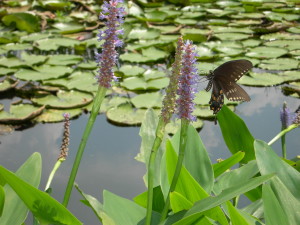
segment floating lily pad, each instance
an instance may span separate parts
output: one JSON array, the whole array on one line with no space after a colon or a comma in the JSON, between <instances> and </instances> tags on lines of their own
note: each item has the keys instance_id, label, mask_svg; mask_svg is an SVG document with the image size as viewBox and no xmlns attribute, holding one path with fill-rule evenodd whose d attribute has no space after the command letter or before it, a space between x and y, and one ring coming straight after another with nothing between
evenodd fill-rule
<instances>
[{"instance_id":1,"label":"floating lily pad","mask_svg":"<svg viewBox=\"0 0 300 225\"><path fill-rule=\"evenodd\" d=\"M175 24L190 25L196 25L198 22L198 20L194 19L190 19L182 18L178 17L180 18L176 18L174 21Z\"/></svg>"},{"instance_id":2,"label":"floating lily pad","mask_svg":"<svg viewBox=\"0 0 300 225\"><path fill-rule=\"evenodd\" d=\"M256 47L260 45L261 41L260 40L248 39L249 40L244 40L242 43L243 46L246 47Z\"/></svg>"},{"instance_id":3,"label":"floating lily pad","mask_svg":"<svg viewBox=\"0 0 300 225\"><path fill-rule=\"evenodd\" d=\"M125 65L124 65L120 67L119 71L123 73L125 78L126 77L141 75L143 72L144 74L145 69L139 66Z\"/></svg>"},{"instance_id":4,"label":"floating lily pad","mask_svg":"<svg viewBox=\"0 0 300 225\"><path fill-rule=\"evenodd\" d=\"M159 37L160 33L161 32L157 29L152 28L148 29L144 28L135 28L131 30L127 38L132 39L154 39L158 37Z\"/></svg>"},{"instance_id":5,"label":"floating lily pad","mask_svg":"<svg viewBox=\"0 0 300 225\"><path fill-rule=\"evenodd\" d=\"M251 34L254 32L249 28L245 27L241 28L237 27L218 26L209 26L210 29L215 33L238 33Z\"/></svg>"},{"instance_id":6,"label":"floating lily pad","mask_svg":"<svg viewBox=\"0 0 300 225\"><path fill-rule=\"evenodd\" d=\"M136 108L161 108L162 106L162 97L161 93L157 92L152 93L140 94L132 98L131 101Z\"/></svg>"},{"instance_id":7,"label":"floating lily pad","mask_svg":"<svg viewBox=\"0 0 300 225\"><path fill-rule=\"evenodd\" d=\"M218 57L218 54L215 53L208 48L201 46L197 46L196 50L197 52L197 56L198 54L197 58L201 60L213 59L214 58Z\"/></svg>"},{"instance_id":8,"label":"floating lily pad","mask_svg":"<svg viewBox=\"0 0 300 225\"><path fill-rule=\"evenodd\" d=\"M17 71L17 69L11 68L0 67L0 76L3 76L10 75Z\"/></svg>"},{"instance_id":9,"label":"floating lily pad","mask_svg":"<svg viewBox=\"0 0 300 225\"><path fill-rule=\"evenodd\" d=\"M300 98L300 82L293 82L291 83L287 86L283 86L282 89L284 94L287 95L288 95L292 97Z\"/></svg>"},{"instance_id":10,"label":"floating lily pad","mask_svg":"<svg viewBox=\"0 0 300 225\"><path fill-rule=\"evenodd\" d=\"M220 33L218 34L214 34L214 36L221 40L227 41L231 40L230 41L247 39L251 36L249 34L237 33Z\"/></svg>"},{"instance_id":11,"label":"floating lily pad","mask_svg":"<svg viewBox=\"0 0 300 225\"><path fill-rule=\"evenodd\" d=\"M145 17L137 17L141 20L151 22L161 22L165 21L166 17L167 19L168 14L162 11L155 10L155 11L145 13L145 14L142 15Z\"/></svg>"},{"instance_id":12,"label":"floating lily pad","mask_svg":"<svg viewBox=\"0 0 300 225\"><path fill-rule=\"evenodd\" d=\"M243 76L239 81L240 84L252 86L272 86L281 84L285 81L283 77L279 75L275 74L265 73L251 73L251 76Z\"/></svg>"},{"instance_id":13,"label":"floating lily pad","mask_svg":"<svg viewBox=\"0 0 300 225\"><path fill-rule=\"evenodd\" d=\"M40 30L39 21L37 17L29 13L13 13L7 15L2 18L2 22L7 26L12 25L10 24L15 24L18 29L21 30L26 31L29 33L31 33L36 32Z\"/></svg>"},{"instance_id":14,"label":"floating lily pad","mask_svg":"<svg viewBox=\"0 0 300 225\"><path fill-rule=\"evenodd\" d=\"M288 51L287 50L282 48L268 47L255 47L250 50L250 52L246 53L246 56L253 58L263 59L276 58L277 58L284 55L288 53Z\"/></svg>"},{"instance_id":15,"label":"floating lily pad","mask_svg":"<svg viewBox=\"0 0 300 225\"><path fill-rule=\"evenodd\" d=\"M6 78L6 79L0 82L0 92L8 91L9 90L15 87L16 87L19 82L19 81L14 80L9 78Z\"/></svg>"},{"instance_id":16,"label":"floating lily pad","mask_svg":"<svg viewBox=\"0 0 300 225\"><path fill-rule=\"evenodd\" d=\"M300 49L300 41L298 40L273 40L275 41L266 42L265 45L267 46L276 47L280 47L291 50Z\"/></svg>"},{"instance_id":17,"label":"floating lily pad","mask_svg":"<svg viewBox=\"0 0 300 225\"><path fill-rule=\"evenodd\" d=\"M207 12L214 15L216 17L221 17L228 16L236 13L232 11L227 11L220 9L206 9Z\"/></svg>"},{"instance_id":18,"label":"floating lily pad","mask_svg":"<svg viewBox=\"0 0 300 225\"><path fill-rule=\"evenodd\" d=\"M32 119L39 115L43 112L45 106L37 107L30 104L19 104L17 105L11 105L10 110L9 112L3 111L0 112L0 123L8 123L12 124L23 123Z\"/></svg>"},{"instance_id":19,"label":"floating lily pad","mask_svg":"<svg viewBox=\"0 0 300 225\"><path fill-rule=\"evenodd\" d=\"M300 38L300 36L298 35L291 34L289 33L278 32L276 33L262 35L261 34L260 39L265 40L273 41L275 40L279 40L277 39L282 40L282 39L289 40L299 40Z\"/></svg>"},{"instance_id":20,"label":"floating lily pad","mask_svg":"<svg viewBox=\"0 0 300 225\"><path fill-rule=\"evenodd\" d=\"M47 106L47 108L65 109L72 108L78 108L86 105L90 103L93 99L93 95L88 93L71 90L72 91L60 91L55 95L48 95L39 97L35 97L31 99L34 103Z\"/></svg>"},{"instance_id":21,"label":"floating lily pad","mask_svg":"<svg viewBox=\"0 0 300 225\"><path fill-rule=\"evenodd\" d=\"M71 2L58 0L44 0L39 2L40 6L46 8L44 9L57 10L61 10L61 11L65 10L69 7L71 6Z\"/></svg>"},{"instance_id":22,"label":"floating lily pad","mask_svg":"<svg viewBox=\"0 0 300 225\"><path fill-rule=\"evenodd\" d=\"M78 67L76 68L83 69L93 70L97 68L97 63L93 61L88 61L90 62L81 63L76 66Z\"/></svg>"},{"instance_id":23,"label":"floating lily pad","mask_svg":"<svg viewBox=\"0 0 300 225\"><path fill-rule=\"evenodd\" d=\"M139 125L142 123L146 109L135 109L129 104L123 104L119 106L109 109L106 114L109 121L115 124L120 125L134 126Z\"/></svg>"},{"instance_id":24,"label":"floating lily pad","mask_svg":"<svg viewBox=\"0 0 300 225\"><path fill-rule=\"evenodd\" d=\"M55 109L45 109L43 113L35 118L34 121L39 122L51 123L56 122L60 122L65 120L64 116L63 115L64 113L68 113L70 115L70 119L73 118L77 117L82 114L82 110L80 109L65 109L61 110Z\"/></svg>"},{"instance_id":25,"label":"floating lily pad","mask_svg":"<svg viewBox=\"0 0 300 225\"><path fill-rule=\"evenodd\" d=\"M47 64L52 65L58 65L65 66L77 64L79 62L83 59L81 56L75 55L49 55L49 60L48 58Z\"/></svg>"},{"instance_id":26,"label":"floating lily pad","mask_svg":"<svg viewBox=\"0 0 300 225\"><path fill-rule=\"evenodd\" d=\"M297 69L299 66L299 61L294 59L286 58L278 58L276 59L270 59L261 61L261 62L259 65L260 68L270 70L288 70Z\"/></svg>"},{"instance_id":27,"label":"floating lily pad","mask_svg":"<svg viewBox=\"0 0 300 225\"><path fill-rule=\"evenodd\" d=\"M18 58L14 57L6 58L7 57L4 57L0 58L0 66L11 68L27 67L27 63L23 61L22 61Z\"/></svg>"},{"instance_id":28,"label":"floating lily pad","mask_svg":"<svg viewBox=\"0 0 300 225\"><path fill-rule=\"evenodd\" d=\"M164 59L168 54L164 51L162 51L156 48L152 47L146 49L142 49L142 54L132 53L127 53L120 55L120 59L124 61L135 62L139 63L146 62L153 62Z\"/></svg>"},{"instance_id":29,"label":"floating lily pad","mask_svg":"<svg viewBox=\"0 0 300 225\"><path fill-rule=\"evenodd\" d=\"M214 116L212 109L211 111L209 106L196 106L196 107L193 114L198 117L202 118L209 119L215 118L215 114Z\"/></svg>"},{"instance_id":30,"label":"floating lily pad","mask_svg":"<svg viewBox=\"0 0 300 225\"><path fill-rule=\"evenodd\" d=\"M169 134L175 134L181 126L181 124L180 120L171 120L170 123L167 124L165 128L165 131ZM197 118L197 120L192 122L191 123L192 126L196 129L200 129L202 128L204 124L203 121Z\"/></svg>"},{"instance_id":31,"label":"floating lily pad","mask_svg":"<svg viewBox=\"0 0 300 225\"><path fill-rule=\"evenodd\" d=\"M73 22L71 23L56 23L52 25L55 28L59 30L61 34L68 34L77 33L82 31L86 29L85 28L82 24L78 24Z\"/></svg>"},{"instance_id":32,"label":"floating lily pad","mask_svg":"<svg viewBox=\"0 0 300 225\"><path fill-rule=\"evenodd\" d=\"M35 42L34 43L33 45L37 48L41 50L49 51L52 50L57 50L60 46L67 47L73 47L77 44L79 44L79 42L80 41L67 38L47 38L45 39L39 40Z\"/></svg>"},{"instance_id":33,"label":"floating lily pad","mask_svg":"<svg viewBox=\"0 0 300 225\"><path fill-rule=\"evenodd\" d=\"M48 56L38 55L30 55L25 52L22 52L21 56L21 60L26 62L27 65L32 66L33 66L45 63L48 59Z\"/></svg>"},{"instance_id":34,"label":"floating lily pad","mask_svg":"<svg viewBox=\"0 0 300 225\"><path fill-rule=\"evenodd\" d=\"M21 43L12 43L8 44L4 45L6 46L2 46L2 49L9 51L13 51L28 50L32 50L33 46L31 44L25 43L19 44Z\"/></svg>"},{"instance_id":35,"label":"floating lily pad","mask_svg":"<svg viewBox=\"0 0 300 225\"><path fill-rule=\"evenodd\" d=\"M153 69L147 69L143 74L144 77L146 81L152 80L155 79L162 78L166 77L166 73L165 72Z\"/></svg>"},{"instance_id":36,"label":"floating lily pad","mask_svg":"<svg viewBox=\"0 0 300 225\"><path fill-rule=\"evenodd\" d=\"M26 69L22 69L15 73L15 76L20 79L23 80L27 80L36 81L53 79L65 76L69 74L73 71L73 69L68 67L62 66L57 66L43 65L39 67L34 67L34 70Z\"/></svg>"},{"instance_id":37,"label":"floating lily pad","mask_svg":"<svg viewBox=\"0 0 300 225\"><path fill-rule=\"evenodd\" d=\"M229 56L233 57L234 56L240 55L245 51L241 48L237 48L223 47L216 47L215 50L219 52L224 54L225 56Z\"/></svg>"},{"instance_id":38,"label":"floating lily pad","mask_svg":"<svg viewBox=\"0 0 300 225\"><path fill-rule=\"evenodd\" d=\"M20 40L21 39L24 42L31 42L43 39L48 37L52 35L48 33L44 33L38 32L40 33L33 33L25 36L21 36Z\"/></svg>"},{"instance_id":39,"label":"floating lily pad","mask_svg":"<svg viewBox=\"0 0 300 225\"><path fill-rule=\"evenodd\" d=\"M182 35L185 40L190 40L194 42L205 42L207 39L207 37L210 32L209 30L197 29L181 29L180 31Z\"/></svg>"},{"instance_id":40,"label":"floating lily pad","mask_svg":"<svg viewBox=\"0 0 300 225\"><path fill-rule=\"evenodd\" d=\"M14 43L19 41L20 37L14 33L10 32L1 32L0 37L0 42L1 44Z\"/></svg>"},{"instance_id":41,"label":"floating lily pad","mask_svg":"<svg viewBox=\"0 0 300 225\"><path fill-rule=\"evenodd\" d=\"M163 88L167 86L169 82L169 78L163 78L151 80L148 82L143 78L136 77L132 77L125 79L120 85L130 90L157 90Z\"/></svg>"},{"instance_id":42,"label":"floating lily pad","mask_svg":"<svg viewBox=\"0 0 300 225\"><path fill-rule=\"evenodd\" d=\"M93 73L87 72L80 72L78 71L67 77L58 79L54 79L42 82L46 85L59 86L63 86L70 90L75 89L84 91L89 92L96 92L98 88L97 79L96 81L95 76Z\"/></svg>"}]
</instances>

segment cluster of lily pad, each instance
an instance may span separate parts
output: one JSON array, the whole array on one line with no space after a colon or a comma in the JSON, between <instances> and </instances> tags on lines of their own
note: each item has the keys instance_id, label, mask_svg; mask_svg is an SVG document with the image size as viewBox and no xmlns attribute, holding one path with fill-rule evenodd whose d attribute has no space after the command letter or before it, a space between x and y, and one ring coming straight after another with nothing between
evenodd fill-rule
<instances>
[{"instance_id":1,"label":"cluster of lily pad","mask_svg":"<svg viewBox=\"0 0 300 225\"><path fill-rule=\"evenodd\" d=\"M240 79L239 84L254 86L270 86L288 84L283 86L285 93L300 98L300 78L299 66L300 50L300 5L295 1L277 2L251 1L199 1L193 0L191 5L185 7L171 3L180 3L180 1L158 2L142 1L128 2L127 15L124 26L126 46L120 54L120 65L116 73L120 81L106 97L100 111L106 114L109 121L121 125L136 125L141 123L146 109L152 107L159 114L163 95L160 90L168 85L169 68L172 63L175 43L181 34L186 39L192 40L197 47L199 70L206 74L217 66L228 60L244 58L252 62L255 69ZM79 116L83 110L90 111L93 97L97 89L95 54L101 45L96 39L96 28L101 29L102 25L98 20L100 6L97 1L14 1L10 0L1 2L0 17L0 91L2 96L17 99L6 112L4 106L0 104L0 122L10 124L27 122L57 122L63 120L63 113L68 112L73 117ZM200 129L203 125L202 119L212 119L213 115L208 106L210 94L203 91L197 94L195 101L197 105L195 112L197 119L194 126ZM170 133L176 124L172 124L167 129ZM225 104L237 104L229 101Z\"/></svg>"}]
</instances>

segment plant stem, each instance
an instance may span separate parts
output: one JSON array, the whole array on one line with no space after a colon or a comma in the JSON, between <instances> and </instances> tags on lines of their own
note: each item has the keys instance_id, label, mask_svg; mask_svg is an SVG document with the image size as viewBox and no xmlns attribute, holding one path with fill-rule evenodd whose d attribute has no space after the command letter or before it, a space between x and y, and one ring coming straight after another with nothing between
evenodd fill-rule
<instances>
[{"instance_id":1,"label":"plant stem","mask_svg":"<svg viewBox=\"0 0 300 225\"><path fill-rule=\"evenodd\" d=\"M172 179L171 185L169 190L164 208L161 215L160 222L164 221L166 219L168 212L170 204L170 193L174 191L180 174L184 157L184 154L187 141L187 133L189 122L189 121L185 119L181 119L181 123L180 140L179 150L177 163L176 166L173 178Z\"/></svg>"},{"instance_id":2,"label":"plant stem","mask_svg":"<svg viewBox=\"0 0 300 225\"><path fill-rule=\"evenodd\" d=\"M153 187L155 172L155 161L157 153L158 150L160 146L164 136L165 124L162 118L160 118L156 129L156 137L153 144L150 155L149 159L148 168L148 194L147 207L146 220L145 225L150 225L151 223L152 210L153 200Z\"/></svg>"},{"instance_id":3,"label":"plant stem","mask_svg":"<svg viewBox=\"0 0 300 225\"><path fill-rule=\"evenodd\" d=\"M57 161L54 166L49 176L45 189L46 192L50 186L54 176L57 170L60 166L61 164L64 160L57 160Z\"/></svg>"},{"instance_id":4,"label":"plant stem","mask_svg":"<svg viewBox=\"0 0 300 225\"><path fill-rule=\"evenodd\" d=\"M291 125L285 129L283 130L272 139L268 144L269 145L271 145L276 141L282 136L289 132L290 131L298 127L300 125L296 124L293 124Z\"/></svg>"},{"instance_id":5,"label":"plant stem","mask_svg":"<svg viewBox=\"0 0 300 225\"><path fill-rule=\"evenodd\" d=\"M74 183L77 173L82 157L88 138L92 129L97 116L102 102L105 96L107 90L108 89L104 87L99 85L97 93L94 100L92 110L89 119L87 123L80 143L75 160L73 166L69 179L65 193L63 203L64 206L67 207L70 197Z\"/></svg>"},{"instance_id":6,"label":"plant stem","mask_svg":"<svg viewBox=\"0 0 300 225\"><path fill-rule=\"evenodd\" d=\"M286 144L285 139L286 141L285 136L284 134L281 138L282 152L282 156L285 160L286 158Z\"/></svg>"}]
</instances>

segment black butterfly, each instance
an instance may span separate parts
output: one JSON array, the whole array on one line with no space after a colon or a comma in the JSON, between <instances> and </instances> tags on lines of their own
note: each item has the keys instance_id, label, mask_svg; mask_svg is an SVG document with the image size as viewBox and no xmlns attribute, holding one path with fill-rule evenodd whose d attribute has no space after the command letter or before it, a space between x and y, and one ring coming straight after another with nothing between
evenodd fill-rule
<instances>
[{"instance_id":1,"label":"black butterfly","mask_svg":"<svg viewBox=\"0 0 300 225\"><path fill-rule=\"evenodd\" d=\"M247 60L232 60L234 61L229 61L221 65L213 71L211 71L207 78L209 82L205 90L208 91L212 88L212 93L211 98L209 102L211 111L213 109L213 114L217 114L221 109L224 103L224 93L228 100L235 101L250 101L250 96L235 82L238 80L253 67L252 63Z\"/></svg>"}]
</instances>

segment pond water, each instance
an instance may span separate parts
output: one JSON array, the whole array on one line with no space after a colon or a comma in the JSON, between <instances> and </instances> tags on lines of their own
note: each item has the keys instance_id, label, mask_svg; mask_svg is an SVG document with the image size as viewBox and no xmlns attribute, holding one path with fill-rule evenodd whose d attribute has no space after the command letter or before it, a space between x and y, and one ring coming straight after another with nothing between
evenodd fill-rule
<instances>
[{"instance_id":1,"label":"pond water","mask_svg":"<svg viewBox=\"0 0 300 225\"><path fill-rule=\"evenodd\" d=\"M86 148L76 181L84 192L93 196L102 201L102 191L105 189L129 199L146 190L142 178L146 170L144 164L137 162L134 158L139 151L140 144L139 127L116 127L106 121L106 117L102 114L97 119ZM63 128L62 122L52 124L39 124L31 128L21 131L17 131L0 137L0 164L14 172L33 152L40 152L43 160L43 169L40 189L44 188L48 176L58 156ZM279 88L262 88L244 87L253 99L248 103L244 103L236 107L236 112L246 123L254 137L268 142L280 131L279 111L282 106L283 100L287 102L289 107L294 111L300 104L300 99L283 96ZM53 195L58 201L62 201L65 188L72 165L88 115L83 115L79 118L71 121L71 139L69 156L57 173L52 183ZM215 126L213 122L206 121L204 127L199 133L213 162L220 158L228 158L230 154L223 140L219 126ZM100 224L91 210L79 201L82 198L74 188L68 208L85 224ZM287 134L287 158L293 158L300 153L299 128ZM279 140L271 147L281 156L281 144Z\"/></svg>"}]
</instances>

